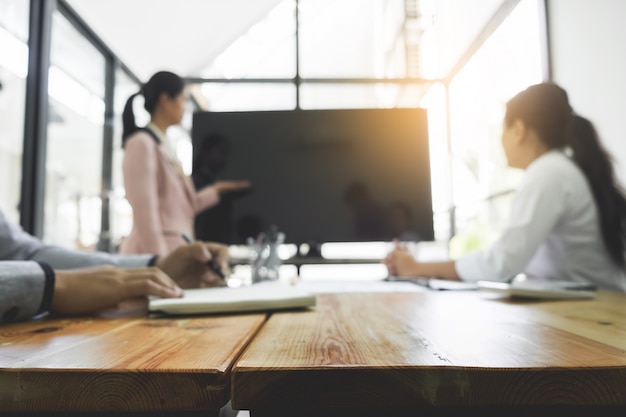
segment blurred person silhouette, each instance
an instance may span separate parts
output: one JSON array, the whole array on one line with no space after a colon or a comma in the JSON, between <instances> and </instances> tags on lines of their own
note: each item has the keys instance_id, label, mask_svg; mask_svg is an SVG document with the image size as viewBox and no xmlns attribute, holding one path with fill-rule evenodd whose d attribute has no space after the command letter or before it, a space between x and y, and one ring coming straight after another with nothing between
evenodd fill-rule
<instances>
[{"instance_id":1,"label":"blurred person silhouette","mask_svg":"<svg viewBox=\"0 0 626 417\"><path fill-rule=\"evenodd\" d=\"M356 180L351 183L344 189L343 196L343 200L351 210L353 215L353 219L354 235L355 241L375 241L384 240L385 236L385 209L373 200L369 189L362 181Z\"/></svg>"},{"instance_id":2,"label":"blurred person silhouette","mask_svg":"<svg viewBox=\"0 0 626 417\"><path fill-rule=\"evenodd\" d=\"M258 238L261 233L265 231L265 227L263 219L259 216L255 214L245 214L240 216L236 224L236 229L237 239L234 243L241 244L248 244L250 237L254 240Z\"/></svg>"},{"instance_id":3,"label":"blurred person silhouette","mask_svg":"<svg viewBox=\"0 0 626 417\"><path fill-rule=\"evenodd\" d=\"M238 199L247 194L252 190L250 181L250 187L227 190L222 192L219 203L197 214L195 221L195 233L197 239L215 241L228 244L235 243L233 216L234 203ZM200 190L204 187L210 186L218 182L219 175L225 167L232 154L232 144L224 134L215 133L208 136L200 142L194 161L192 177L196 189Z\"/></svg>"},{"instance_id":4,"label":"blurred person silhouette","mask_svg":"<svg viewBox=\"0 0 626 417\"><path fill-rule=\"evenodd\" d=\"M413 229L413 217L411 209L408 203L403 200L396 200L387 207L386 214L386 226L387 240L391 240L396 239L403 242L416 242L420 240L419 234Z\"/></svg>"},{"instance_id":5,"label":"blurred person silhouette","mask_svg":"<svg viewBox=\"0 0 626 417\"><path fill-rule=\"evenodd\" d=\"M184 172L166 132L169 127L180 123L184 114L187 95L184 82L178 75L164 70L154 74L142 88L128 99L123 114L123 126L122 145L124 149L123 172L126 197L133 210L133 225L130 234L121 242L120 251L125 254L146 253L164 254L185 243L184 235L194 239L194 221L196 214L219 203L221 194L225 192L249 187L248 181L219 181L196 191L192 181ZM150 122L145 128L140 128L136 125L133 110L133 101L139 95L144 96L144 108L150 115Z\"/></svg>"}]
</instances>

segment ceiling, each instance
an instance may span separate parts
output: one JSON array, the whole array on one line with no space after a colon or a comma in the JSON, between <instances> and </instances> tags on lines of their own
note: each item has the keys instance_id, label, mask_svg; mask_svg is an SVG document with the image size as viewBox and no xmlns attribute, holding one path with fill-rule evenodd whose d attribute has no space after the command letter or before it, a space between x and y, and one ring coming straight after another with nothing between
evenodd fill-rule
<instances>
[{"instance_id":1,"label":"ceiling","mask_svg":"<svg viewBox=\"0 0 626 417\"><path fill-rule=\"evenodd\" d=\"M282 0L65 0L109 47L141 80L146 81L155 71L170 70L184 77L197 77L219 54L253 26L269 14ZM518 3L514 0L422 0L419 7L428 9L438 40L438 53L442 68L450 68L471 42L497 8L506 2ZM327 0L324 7L332 8L321 17L325 19L336 13L335 0ZM327 22L325 31L340 31L343 27L331 28ZM339 0L354 5L359 2L348 0ZM396 0L397 5L403 4L400 0Z\"/></svg>"},{"instance_id":2,"label":"ceiling","mask_svg":"<svg viewBox=\"0 0 626 417\"><path fill-rule=\"evenodd\" d=\"M161 70L170 70L182 76L195 76L229 45L270 12L282 0L108 0L104 1L86 0L67 0L67 2L122 61L141 79L145 81L155 72Z\"/></svg>"}]
</instances>

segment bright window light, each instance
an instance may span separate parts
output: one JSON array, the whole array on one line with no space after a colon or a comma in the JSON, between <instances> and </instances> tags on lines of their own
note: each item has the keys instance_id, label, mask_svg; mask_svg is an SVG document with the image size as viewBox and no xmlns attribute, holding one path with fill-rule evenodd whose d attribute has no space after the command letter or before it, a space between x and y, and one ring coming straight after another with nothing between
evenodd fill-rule
<instances>
[{"instance_id":1,"label":"bright window light","mask_svg":"<svg viewBox=\"0 0 626 417\"><path fill-rule=\"evenodd\" d=\"M227 282L229 287L237 287L247 285L251 285L252 273L252 269L250 265L237 265L232 268L232 273L228 278ZM279 267L279 281L287 283L291 283L295 281L298 275L297 268L295 265L286 264Z\"/></svg>"},{"instance_id":2,"label":"bright window light","mask_svg":"<svg viewBox=\"0 0 626 417\"><path fill-rule=\"evenodd\" d=\"M295 25L293 19L295 4L292 0L280 2L265 18L254 25L242 36L225 49L219 56L214 59L210 66L202 72L204 77L243 78L248 77L253 73L257 76L278 76L276 75L292 76L295 68L285 68L285 63L282 57L287 47L290 55L295 31ZM274 59L277 53L281 58Z\"/></svg>"},{"instance_id":3,"label":"bright window light","mask_svg":"<svg viewBox=\"0 0 626 417\"><path fill-rule=\"evenodd\" d=\"M305 265L300 266L300 276L301 280L306 281L311 280L320 281L324 280L329 281L368 281L381 280L388 276L388 271L384 264L353 264L323 265L319 264Z\"/></svg>"},{"instance_id":4,"label":"bright window light","mask_svg":"<svg viewBox=\"0 0 626 417\"><path fill-rule=\"evenodd\" d=\"M89 107L88 112L88 119L93 123L97 125L104 125L105 104L103 99L95 95L91 95Z\"/></svg>"},{"instance_id":5,"label":"bright window light","mask_svg":"<svg viewBox=\"0 0 626 417\"><path fill-rule=\"evenodd\" d=\"M28 70L28 48L26 44L22 42L0 26L0 42L1 48L0 57L0 66L5 68L16 76L23 79L26 78Z\"/></svg>"},{"instance_id":6,"label":"bright window light","mask_svg":"<svg viewBox=\"0 0 626 417\"><path fill-rule=\"evenodd\" d=\"M48 89L49 95L69 108L77 114L81 116L86 117L88 113L89 106L91 102L91 93L84 87L56 66L51 66L49 70L49 87Z\"/></svg>"},{"instance_id":7,"label":"bright window light","mask_svg":"<svg viewBox=\"0 0 626 417\"><path fill-rule=\"evenodd\" d=\"M281 260L285 260L289 259L293 257L297 254L298 250L297 245L293 244L281 244L283 245L279 245L278 251L278 255Z\"/></svg>"},{"instance_id":8,"label":"bright window light","mask_svg":"<svg viewBox=\"0 0 626 417\"><path fill-rule=\"evenodd\" d=\"M251 246L247 245L229 245L229 254L231 258L238 259L251 259L253 255L253 250ZM283 244L279 246L278 251L278 255L281 260L287 260L295 257L298 252L298 247L294 244Z\"/></svg>"},{"instance_id":9,"label":"bright window light","mask_svg":"<svg viewBox=\"0 0 626 417\"><path fill-rule=\"evenodd\" d=\"M384 258L393 246L388 242L329 242L321 245L321 251L322 257L329 259L380 259Z\"/></svg>"},{"instance_id":10,"label":"bright window light","mask_svg":"<svg viewBox=\"0 0 626 417\"><path fill-rule=\"evenodd\" d=\"M190 140L188 138L179 140L176 141L176 154L182 166L184 172L189 176L192 172L193 147Z\"/></svg>"}]
</instances>

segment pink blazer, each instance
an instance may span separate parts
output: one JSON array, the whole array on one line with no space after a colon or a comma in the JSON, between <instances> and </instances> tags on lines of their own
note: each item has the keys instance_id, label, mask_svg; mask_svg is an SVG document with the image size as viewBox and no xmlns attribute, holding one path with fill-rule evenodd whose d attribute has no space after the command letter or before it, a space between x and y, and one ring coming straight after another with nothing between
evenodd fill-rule
<instances>
[{"instance_id":1,"label":"pink blazer","mask_svg":"<svg viewBox=\"0 0 626 417\"><path fill-rule=\"evenodd\" d=\"M133 214L133 226L129 236L122 241L120 252L126 254L152 253L159 255L165 255L175 248L185 243L180 234L184 232L193 237L195 214L219 202L219 195L215 187L208 186L196 192L191 178L181 173L178 167L161 146L146 131L138 131L126 140L123 162L123 175L126 197L132 208Z\"/></svg>"}]
</instances>

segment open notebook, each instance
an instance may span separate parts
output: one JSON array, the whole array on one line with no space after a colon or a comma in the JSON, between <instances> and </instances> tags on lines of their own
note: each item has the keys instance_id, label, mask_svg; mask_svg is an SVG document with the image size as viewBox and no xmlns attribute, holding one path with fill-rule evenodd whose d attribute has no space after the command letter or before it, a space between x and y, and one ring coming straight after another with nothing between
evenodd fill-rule
<instances>
[{"instance_id":1,"label":"open notebook","mask_svg":"<svg viewBox=\"0 0 626 417\"><path fill-rule=\"evenodd\" d=\"M233 288L227 287L192 289L185 290L183 298L151 298L149 302L149 312L155 314L166 314L177 315L259 311L270 311L310 307L316 304L315 295L296 287L278 282L263 282L251 285Z\"/></svg>"}]
</instances>

